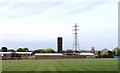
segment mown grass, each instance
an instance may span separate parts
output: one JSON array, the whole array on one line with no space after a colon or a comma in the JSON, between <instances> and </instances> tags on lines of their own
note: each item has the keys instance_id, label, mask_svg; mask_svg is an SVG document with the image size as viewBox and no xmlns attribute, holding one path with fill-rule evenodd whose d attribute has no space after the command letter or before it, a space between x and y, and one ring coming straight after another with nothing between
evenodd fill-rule
<instances>
[{"instance_id":1,"label":"mown grass","mask_svg":"<svg viewBox=\"0 0 120 73\"><path fill-rule=\"evenodd\" d=\"M2 71L118 71L118 60L116 59L44 59L46 60L41 59L39 60L3 60L2 63Z\"/></svg>"}]
</instances>

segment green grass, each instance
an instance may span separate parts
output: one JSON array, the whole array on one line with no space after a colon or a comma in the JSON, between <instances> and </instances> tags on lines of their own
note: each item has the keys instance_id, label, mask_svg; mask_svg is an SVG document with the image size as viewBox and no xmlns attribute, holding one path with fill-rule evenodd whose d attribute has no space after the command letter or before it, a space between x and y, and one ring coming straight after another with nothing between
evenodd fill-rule
<instances>
[{"instance_id":1,"label":"green grass","mask_svg":"<svg viewBox=\"0 0 120 73\"><path fill-rule=\"evenodd\" d=\"M43 60L39 59L41 60L3 60L2 63L2 70L5 71L118 71L118 60L116 59L51 59L53 60L49 59Z\"/></svg>"}]
</instances>

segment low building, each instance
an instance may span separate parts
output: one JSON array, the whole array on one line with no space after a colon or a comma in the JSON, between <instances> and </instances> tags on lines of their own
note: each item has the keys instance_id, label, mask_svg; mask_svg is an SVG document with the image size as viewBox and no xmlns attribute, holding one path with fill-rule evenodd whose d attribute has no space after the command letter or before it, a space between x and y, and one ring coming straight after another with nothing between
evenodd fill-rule
<instances>
[{"instance_id":1,"label":"low building","mask_svg":"<svg viewBox=\"0 0 120 73\"><path fill-rule=\"evenodd\" d=\"M28 57L32 55L32 52L0 52L0 56L1 55L3 60L12 59L28 59Z\"/></svg>"},{"instance_id":2,"label":"low building","mask_svg":"<svg viewBox=\"0 0 120 73\"><path fill-rule=\"evenodd\" d=\"M63 58L63 54L59 53L36 53L35 55L35 59L62 59Z\"/></svg>"},{"instance_id":3,"label":"low building","mask_svg":"<svg viewBox=\"0 0 120 73\"><path fill-rule=\"evenodd\" d=\"M83 56L86 58L95 58L95 57L94 53L88 52L83 52L78 55Z\"/></svg>"},{"instance_id":4,"label":"low building","mask_svg":"<svg viewBox=\"0 0 120 73\"><path fill-rule=\"evenodd\" d=\"M12 56L12 52L0 52L0 54L3 60L8 59L10 59Z\"/></svg>"},{"instance_id":5,"label":"low building","mask_svg":"<svg viewBox=\"0 0 120 73\"><path fill-rule=\"evenodd\" d=\"M71 55L59 53L36 53L35 55L35 59L72 59L85 58L94 58L94 54L92 53L83 53L77 54L79 53L75 54L71 54Z\"/></svg>"}]
</instances>

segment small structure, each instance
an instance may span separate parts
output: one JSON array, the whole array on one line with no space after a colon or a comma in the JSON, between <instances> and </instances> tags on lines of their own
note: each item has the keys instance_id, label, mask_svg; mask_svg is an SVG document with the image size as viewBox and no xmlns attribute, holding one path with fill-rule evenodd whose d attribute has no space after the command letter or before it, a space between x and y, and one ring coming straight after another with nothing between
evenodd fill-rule
<instances>
[{"instance_id":1,"label":"small structure","mask_svg":"<svg viewBox=\"0 0 120 73\"><path fill-rule=\"evenodd\" d=\"M59 53L36 53L35 55L35 59L62 59L63 58L63 54Z\"/></svg>"},{"instance_id":2,"label":"small structure","mask_svg":"<svg viewBox=\"0 0 120 73\"><path fill-rule=\"evenodd\" d=\"M1 55L3 60L14 59L28 59L28 57L32 55L32 52L0 52L0 56Z\"/></svg>"},{"instance_id":3,"label":"small structure","mask_svg":"<svg viewBox=\"0 0 120 73\"><path fill-rule=\"evenodd\" d=\"M89 52L83 52L78 55L83 56L86 58L95 58L95 55L93 53Z\"/></svg>"}]
</instances>

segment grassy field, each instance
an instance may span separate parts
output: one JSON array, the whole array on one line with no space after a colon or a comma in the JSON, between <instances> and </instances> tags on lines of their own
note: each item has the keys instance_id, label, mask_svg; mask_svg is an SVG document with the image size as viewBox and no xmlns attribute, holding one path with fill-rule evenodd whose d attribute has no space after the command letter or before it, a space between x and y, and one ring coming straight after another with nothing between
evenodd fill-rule
<instances>
[{"instance_id":1,"label":"grassy field","mask_svg":"<svg viewBox=\"0 0 120 73\"><path fill-rule=\"evenodd\" d=\"M3 60L2 63L2 70L5 71L117 71L118 69L118 60L116 59L54 59L50 60L50 59L48 60Z\"/></svg>"}]
</instances>

